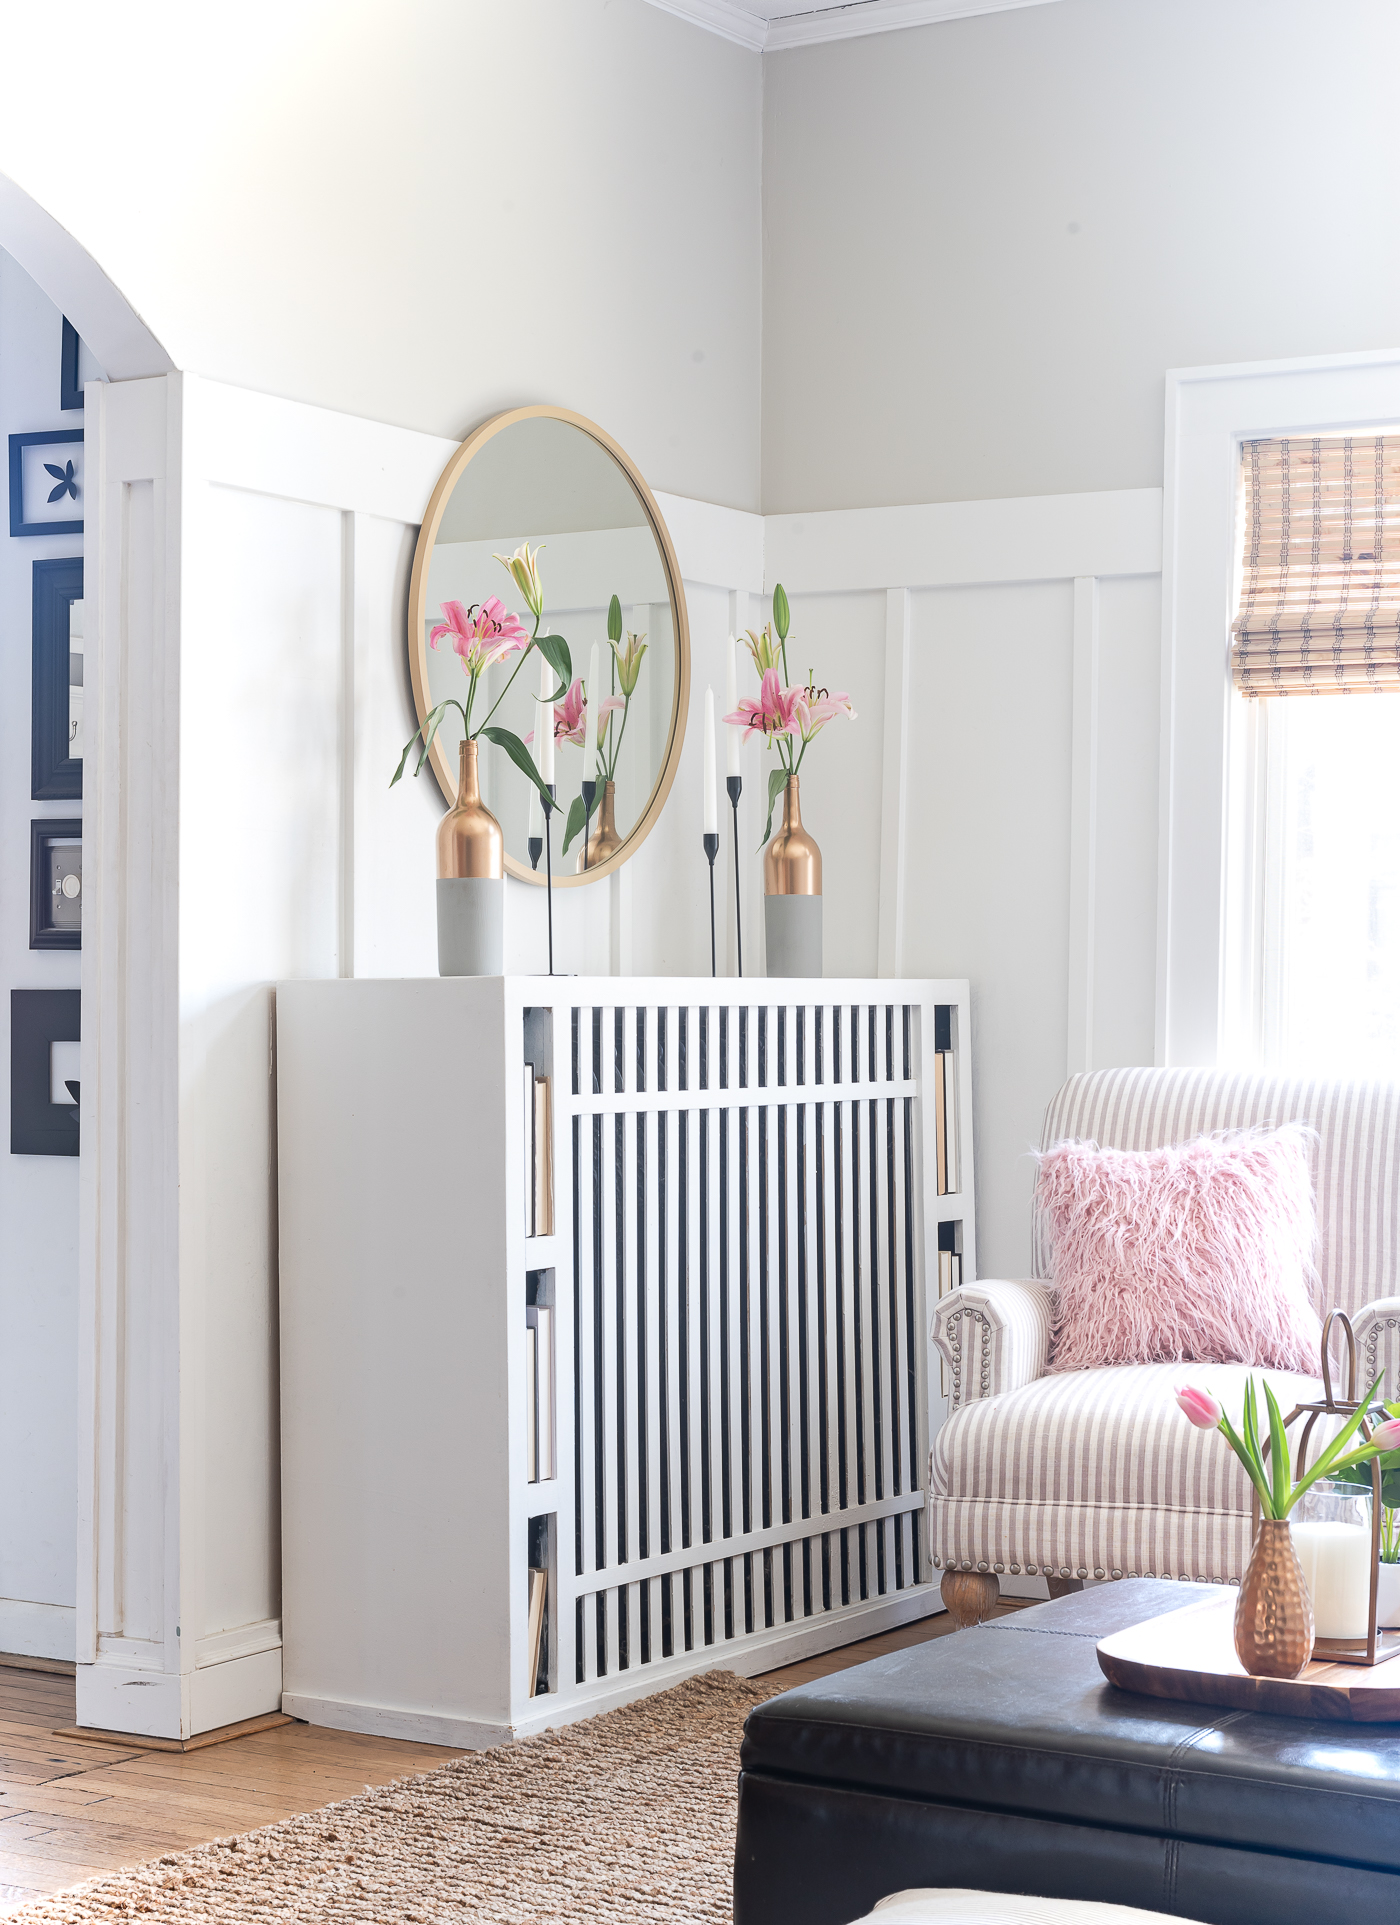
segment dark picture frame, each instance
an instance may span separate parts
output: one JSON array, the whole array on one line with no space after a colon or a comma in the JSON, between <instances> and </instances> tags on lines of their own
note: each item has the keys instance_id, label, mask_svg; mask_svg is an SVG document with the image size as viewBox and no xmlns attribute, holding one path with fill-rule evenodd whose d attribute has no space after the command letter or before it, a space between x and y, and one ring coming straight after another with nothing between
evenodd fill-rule
<instances>
[{"instance_id":1,"label":"dark picture frame","mask_svg":"<svg viewBox=\"0 0 1400 1925\"><path fill-rule=\"evenodd\" d=\"M11 990L11 1154L73 1156L79 1155L79 1125L76 1100L72 1108L51 1102L51 1044L60 1041L75 1041L80 1039L80 990Z\"/></svg>"},{"instance_id":2,"label":"dark picture frame","mask_svg":"<svg viewBox=\"0 0 1400 1925\"><path fill-rule=\"evenodd\" d=\"M49 536L82 534L84 524L82 518L33 522L26 521L23 482L23 452L26 447L45 446L57 451L59 444L79 445L84 443L84 429L66 428L61 430L10 434L9 439L9 500L11 536Z\"/></svg>"},{"instance_id":3,"label":"dark picture frame","mask_svg":"<svg viewBox=\"0 0 1400 1925\"><path fill-rule=\"evenodd\" d=\"M79 380L79 356L80 338L77 331L65 315L62 322L62 337L60 379L60 412L85 409L84 392Z\"/></svg>"},{"instance_id":4,"label":"dark picture frame","mask_svg":"<svg viewBox=\"0 0 1400 1925\"><path fill-rule=\"evenodd\" d=\"M76 927L59 927L54 922L53 843L81 841L82 819L39 818L31 821L30 900L30 949L81 949L81 919ZM77 899L80 918L82 898L80 894Z\"/></svg>"},{"instance_id":5,"label":"dark picture frame","mask_svg":"<svg viewBox=\"0 0 1400 1925\"><path fill-rule=\"evenodd\" d=\"M83 557L67 557L33 562L32 609L33 658L32 679L32 799L37 800L70 800L82 797L82 758L69 754L70 604L83 598Z\"/></svg>"}]
</instances>

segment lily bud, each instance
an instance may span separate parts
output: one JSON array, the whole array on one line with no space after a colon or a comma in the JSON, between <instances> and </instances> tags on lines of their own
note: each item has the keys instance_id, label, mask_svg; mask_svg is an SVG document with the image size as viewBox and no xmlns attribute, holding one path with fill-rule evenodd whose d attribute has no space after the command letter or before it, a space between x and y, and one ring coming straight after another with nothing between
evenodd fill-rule
<instances>
[{"instance_id":1,"label":"lily bud","mask_svg":"<svg viewBox=\"0 0 1400 1925\"><path fill-rule=\"evenodd\" d=\"M784 643L788 635L790 624L790 611L788 599L780 582L775 587L773 598L773 621L780 643Z\"/></svg>"},{"instance_id":2,"label":"lily bud","mask_svg":"<svg viewBox=\"0 0 1400 1925\"><path fill-rule=\"evenodd\" d=\"M494 556L511 574L537 623L542 616L543 596L537 560L539 549L532 551L527 541L509 557L498 554Z\"/></svg>"},{"instance_id":3,"label":"lily bud","mask_svg":"<svg viewBox=\"0 0 1400 1925\"><path fill-rule=\"evenodd\" d=\"M620 599L615 593L610 600L607 622L607 635L610 643L615 644L621 641L623 632Z\"/></svg>"}]
</instances>

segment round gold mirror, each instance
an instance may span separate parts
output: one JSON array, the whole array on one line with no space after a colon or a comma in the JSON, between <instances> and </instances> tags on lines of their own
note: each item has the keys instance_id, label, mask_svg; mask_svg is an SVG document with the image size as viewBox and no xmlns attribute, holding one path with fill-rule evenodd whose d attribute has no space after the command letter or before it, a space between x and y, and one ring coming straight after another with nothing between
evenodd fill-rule
<instances>
[{"instance_id":1,"label":"round gold mirror","mask_svg":"<svg viewBox=\"0 0 1400 1925\"><path fill-rule=\"evenodd\" d=\"M688 704L689 648L685 598L672 544L655 500L632 462L603 430L577 414L545 405L503 412L476 430L452 457L435 488L419 535L411 578L408 642L414 700L420 725L446 698L466 699L465 660L453 647L451 603L470 624L494 597L505 606L495 619L517 618L529 634L535 623L518 584L502 561L526 542L537 552L544 613L537 632L564 637L570 661L569 688L554 710L556 812L551 826L555 886L580 884L610 873L636 852L660 813L677 768ZM483 717L540 753L540 651L510 653L480 671L473 698L473 735ZM526 882L545 882L530 860L532 783L501 746L482 736L478 753L481 798L502 827L507 872ZM463 721L456 706L446 709L430 747L431 768L449 805L455 801ZM600 707L593 794L587 837L580 827L587 723L584 698ZM598 691L586 689L593 646L598 645ZM564 850L572 810L574 833Z\"/></svg>"}]
</instances>

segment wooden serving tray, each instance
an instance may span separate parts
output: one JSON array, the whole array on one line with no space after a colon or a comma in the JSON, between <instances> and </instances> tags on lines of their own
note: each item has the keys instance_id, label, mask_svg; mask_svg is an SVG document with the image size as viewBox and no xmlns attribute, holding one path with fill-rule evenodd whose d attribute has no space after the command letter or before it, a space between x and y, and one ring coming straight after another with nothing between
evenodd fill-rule
<instances>
[{"instance_id":1,"label":"wooden serving tray","mask_svg":"<svg viewBox=\"0 0 1400 1925\"><path fill-rule=\"evenodd\" d=\"M1097 1646L1098 1663L1110 1684L1140 1694L1249 1711L1356 1722L1400 1722L1400 1655L1368 1668L1330 1661L1311 1661L1297 1680L1251 1677L1243 1671L1233 1647L1233 1616L1238 1593L1233 1587L1216 1591L1204 1599L1100 1640Z\"/></svg>"}]
</instances>

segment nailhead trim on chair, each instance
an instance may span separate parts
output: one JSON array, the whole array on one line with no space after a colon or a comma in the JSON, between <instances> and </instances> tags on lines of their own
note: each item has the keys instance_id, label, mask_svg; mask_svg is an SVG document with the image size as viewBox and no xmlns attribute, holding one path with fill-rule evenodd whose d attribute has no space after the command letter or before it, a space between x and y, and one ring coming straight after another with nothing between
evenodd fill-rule
<instances>
[{"instance_id":1,"label":"nailhead trim on chair","mask_svg":"<svg viewBox=\"0 0 1400 1925\"><path fill-rule=\"evenodd\" d=\"M960 1405L962 1398L962 1321L967 1319L982 1326L981 1355L979 1378L979 1396L985 1399L991 1395L991 1323L984 1313L967 1305L960 1305L948 1318L945 1326L952 1358L951 1407L956 1410Z\"/></svg>"}]
</instances>

